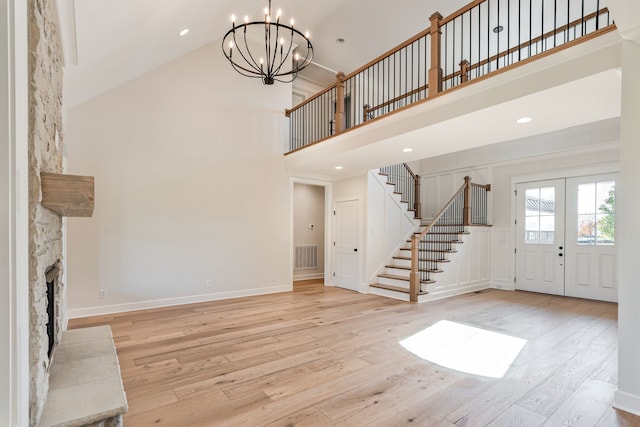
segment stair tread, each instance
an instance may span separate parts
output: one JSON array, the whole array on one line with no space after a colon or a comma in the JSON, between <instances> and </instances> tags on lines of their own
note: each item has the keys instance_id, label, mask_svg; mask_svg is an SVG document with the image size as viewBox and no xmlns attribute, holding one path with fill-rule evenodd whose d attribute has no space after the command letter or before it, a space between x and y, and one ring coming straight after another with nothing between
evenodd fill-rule
<instances>
[{"instance_id":1,"label":"stair tread","mask_svg":"<svg viewBox=\"0 0 640 427\"><path fill-rule=\"evenodd\" d=\"M420 252L430 252L443 253L441 252L448 253L457 253L457 251L453 250L444 250L426 249L419 249ZM411 248L400 248L400 250L411 251Z\"/></svg>"},{"instance_id":2,"label":"stair tread","mask_svg":"<svg viewBox=\"0 0 640 427\"><path fill-rule=\"evenodd\" d=\"M442 235L467 235L471 234L467 231L449 232L441 232L431 231L427 234ZM417 232L413 234L420 234L420 232Z\"/></svg>"},{"instance_id":3,"label":"stair tread","mask_svg":"<svg viewBox=\"0 0 640 427\"><path fill-rule=\"evenodd\" d=\"M392 279L404 281L410 281L409 277L407 277L395 275L383 273L384 274L378 274L378 277ZM421 281L422 284L427 284L434 283L436 282L432 280L428 280L426 281Z\"/></svg>"},{"instance_id":4,"label":"stair tread","mask_svg":"<svg viewBox=\"0 0 640 427\"><path fill-rule=\"evenodd\" d=\"M442 262L449 262L451 261L447 259L423 258L419 258L419 261L423 261ZM406 260L411 260L411 257L395 256L394 255L393 259Z\"/></svg>"},{"instance_id":5,"label":"stair tread","mask_svg":"<svg viewBox=\"0 0 640 427\"><path fill-rule=\"evenodd\" d=\"M390 285L378 284L370 284L369 286L376 288L384 289L403 293L409 294L409 289ZM424 291L420 291L419 290L418 295L425 295L429 292Z\"/></svg>"},{"instance_id":6,"label":"stair tread","mask_svg":"<svg viewBox=\"0 0 640 427\"><path fill-rule=\"evenodd\" d=\"M459 234L463 234L461 233L446 233L448 234L440 233L432 233L430 232L425 235L427 236L434 236L443 237L442 234L450 236L454 234L456 235ZM462 240L454 239L450 240L446 238L442 240L430 240L430 242L458 242L462 243ZM416 231L416 232L412 234L416 235L416 236L423 233ZM406 241L410 242L412 240L410 239Z\"/></svg>"},{"instance_id":7,"label":"stair tread","mask_svg":"<svg viewBox=\"0 0 640 427\"><path fill-rule=\"evenodd\" d=\"M403 270L411 270L411 267L409 266L386 265L385 265L385 268L391 268ZM432 273L439 273L443 272L442 270L432 269L428 270L424 270L420 269L419 271L424 271Z\"/></svg>"},{"instance_id":8,"label":"stair tread","mask_svg":"<svg viewBox=\"0 0 640 427\"><path fill-rule=\"evenodd\" d=\"M462 244L465 243L461 240L427 240L428 243L449 243ZM410 242L412 240L407 240L407 242Z\"/></svg>"}]
</instances>

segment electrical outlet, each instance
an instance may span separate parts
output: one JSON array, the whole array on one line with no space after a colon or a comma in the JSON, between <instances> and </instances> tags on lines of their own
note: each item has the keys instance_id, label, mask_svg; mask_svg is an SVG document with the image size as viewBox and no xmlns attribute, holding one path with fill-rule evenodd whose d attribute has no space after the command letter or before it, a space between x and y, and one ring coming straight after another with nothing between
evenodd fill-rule
<instances>
[{"instance_id":1,"label":"electrical outlet","mask_svg":"<svg viewBox=\"0 0 640 427\"><path fill-rule=\"evenodd\" d=\"M210 280L206 280L204 285L205 289L211 289L212 287L212 281Z\"/></svg>"},{"instance_id":2,"label":"electrical outlet","mask_svg":"<svg viewBox=\"0 0 640 427\"><path fill-rule=\"evenodd\" d=\"M108 293L107 289L103 288L101 288L99 293L99 297L102 299L107 298L108 294Z\"/></svg>"}]
</instances>

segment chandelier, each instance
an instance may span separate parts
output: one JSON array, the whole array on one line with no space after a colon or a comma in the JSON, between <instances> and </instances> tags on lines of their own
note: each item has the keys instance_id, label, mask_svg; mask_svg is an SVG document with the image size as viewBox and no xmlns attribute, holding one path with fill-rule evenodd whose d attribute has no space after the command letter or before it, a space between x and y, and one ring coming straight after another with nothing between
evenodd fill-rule
<instances>
[{"instance_id":1,"label":"chandelier","mask_svg":"<svg viewBox=\"0 0 640 427\"><path fill-rule=\"evenodd\" d=\"M264 10L264 20L249 22L249 17L245 16L244 23L236 25L236 17L232 15L232 27L225 35L222 42L222 49L225 56L237 72L247 77L260 78L265 85L271 85L276 81L287 83L291 82L296 78L298 73L311 63L313 56L313 48L309 38L309 33L304 34L294 27L294 19L290 19L290 25L281 23L281 10L278 9L274 19L271 12L271 0L269 0L268 5Z\"/></svg>"}]
</instances>

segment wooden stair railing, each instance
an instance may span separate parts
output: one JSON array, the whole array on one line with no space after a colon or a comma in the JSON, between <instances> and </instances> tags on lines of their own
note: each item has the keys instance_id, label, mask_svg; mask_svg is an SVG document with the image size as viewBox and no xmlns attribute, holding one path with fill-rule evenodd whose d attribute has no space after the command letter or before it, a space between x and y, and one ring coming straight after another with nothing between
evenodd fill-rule
<instances>
[{"instance_id":1,"label":"wooden stair railing","mask_svg":"<svg viewBox=\"0 0 640 427\"><path fill-rule=\"evenodd\" d=\"M408 204L408 210L413 212L415 219L421 219L420 188L420 176L415 174L411 169L407 163L402 163L390 166L380 167L379 174L387 177L387 184L394 186L394 193L401 195L401 201Z\"/></svg>"},{"instance_id":2,"label":"wooden stair railing","mask_svg":"<svg viewBox=\"0 0 640 427\"><path fill-rule=\"evenodd\" d=\"M451 243L457 243L453 240L442 239L442 235L465 234L465 226L476 225L488 225L488 193L491 189L490 184L484 185L471 183L471 178L467 176L463 185L425 228L422 232L414 234L411 239L411 268L409 284L410 302L418 302L418 295L422 293L421 283L429 283L429 272L437 271L439 259L429 259L419 256L420 252L451 252Z\"/></svg>"},{"instance_id":3,"label":"wooden stair railing","mask_svg":"<svg viewBox=\"0 0 640 427\"><path fill-rule=\"evenodd\" d=\"M425 102L441 93L459 86L482 80L493 73L512 68L610 32L616 29L604 0L588 3L571 0L563 0L565 4L562 8L554 1L553 13L544 7L544 1L538 0L539 6L532 9L532 2L512 7L510 2L495 0L474 0L445 18L437 12L431 15L429 26L415 36L347 75L341 72L336 75L336 82L293 108L285 110L285 114L290 120L289 154L408 107Z\"/></svg>"}]
</instances>

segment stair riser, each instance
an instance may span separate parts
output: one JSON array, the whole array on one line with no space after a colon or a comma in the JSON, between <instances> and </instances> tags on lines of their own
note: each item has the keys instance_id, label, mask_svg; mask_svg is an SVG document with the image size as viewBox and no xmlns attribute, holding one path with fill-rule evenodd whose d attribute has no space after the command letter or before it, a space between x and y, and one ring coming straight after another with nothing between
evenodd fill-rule
<instances>
[{"instance_id":1,"label":"stair riser","mask_svg":"<svg viewBox=\"0 0 640 427\"><path fill-rule=\"evenodd\" d=\"M378 277L378 282L383 285L388 285L400 287L404 288L409 289L409 281L394 279L383 277Z\"/></svg>"},{"instance_id":2,"label":"stair riser","mask_svg":"<svg viewBox=\"0 0 640 427\"><path fill-rule=\"evenodd\" d=\"M386 267L385 269L385 273L388 274L405 277L409 280L410 274L410 270L394 268L390 267Z\"/></svg>"},{"instance_id":3,"label":"stair riser","mask_svg":"<svg viewBox=\"0 0 640 427\"><path fill-rule=\"evenodd\" d=\"M409 295L407 294L390 290L375 288L370 288L370 289L369 293L389 298L392 298L400 300L409 302Z\"/></svg>"},{"instance_id":4,"label":"stair riser","mask_svg":"<svg viewBox=\"0 0 640 427\"><path fill-rule=\"evenodd\" d=\"M393 259L393 264L394 266L407 267L411 268L411 260L397 259Z\"/></svg>"}]
</instances>

